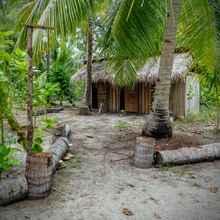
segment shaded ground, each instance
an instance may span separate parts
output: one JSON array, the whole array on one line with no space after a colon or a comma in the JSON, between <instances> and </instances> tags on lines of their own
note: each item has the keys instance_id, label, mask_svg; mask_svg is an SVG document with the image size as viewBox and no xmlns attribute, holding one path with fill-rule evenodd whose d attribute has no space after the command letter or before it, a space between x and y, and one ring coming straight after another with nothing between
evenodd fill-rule
<instances>
[{"instance_id":1,"label":"shaded ground","mask_svg":"<svg viewBox=\"0 0 220 220\"><path fill-rule=\"evenodd\" d=\"M129 116L110 115L88 116L76 116L71 110L64 113L56 115L59 120L67 121L72 125L73 133L73 145L71 148L71 152L75 153L75 157L64 164L65 167L57 172L52 193L48 198L36 201L24 201L5 207L0 207L0 220L21 220L25 219L42 220L48 219L59 220L123 220L127 219L136 220L166 219L171 220L220 220L220 161L183 166L156 169L154 168L146 170L134 168L130 163L136 136L140 134L144 120L143 116L137 116L133 115ZM205 143L219 141L220 137L214 134L211 130L212 126L198 125L183 125L177 124L176 127L184 133L197 135L200 141Z\"/></svg>"}]
</instances>

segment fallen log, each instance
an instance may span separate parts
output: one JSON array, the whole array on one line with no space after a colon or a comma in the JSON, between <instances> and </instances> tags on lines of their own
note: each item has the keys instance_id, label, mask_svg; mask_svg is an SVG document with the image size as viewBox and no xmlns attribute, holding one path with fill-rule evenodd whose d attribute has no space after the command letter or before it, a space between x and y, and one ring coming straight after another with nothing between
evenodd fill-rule
<instances>
[{"instance_id":1,"label":"fallen log","mask_svg":"<svg viewBox=\"0 0 220 220\"><path fill-rule=\"evenodd\" d=\"M25 176L26 156L26 152L24 151L19 151L21 150L17 151L15 155L15 159L19 160L20 162L19 166L15 167L14 167L8 172L3 173L0 177L0 206L2 205L6 205L15 201L21 200L25 198L27 196L28 190L28 184ZM66 136L64 137L58 137L51 146L49 152L52 152L53 162L52 160L53 165L52 166L53 172L55 172L60 160L61 160L68 150L69 148L69 141L68 137L70 137L71 131L70 127L68 126L67 125L64 133L61 133Z\"/></svg>"},{"instance_id":2,"label":"fallen log","mask_svg":"<svg viewBox=\"0 0 220 220\"><path fill-rule=\"evenodd\" d=\"M165 165L178 165L208 161L212 161L218 159L220 159L220 143L212 143L214 144L203 145L199 147L183 148L179 148L181 149L174 150L156 151L154 154L154 162L156 166Z\"/></svg>"},{"instance_id":3,"label":"fallen log","mask_svg":"<svg viewBox=\"0 0 220 220\"><path fill-rule=\"evenodd\" d=\"M38 109L34 114L34 116L38 116L43 115L46 113L59 113L59 112L64 110L64 107L62 106L56 106L58 107L54 107L45 109Z\"/></svg>"},{"instance_id":4,"label":"fallen log","mask_svg":"<svg viewBox=\"0 0 220 220\"><path fill-rule=\"evenodd\" d=\"M16 201L20 200L26 197L28 190L28 186L27 181L24 174L20 174L22 175L14 176L16 177L4 178L0 179L0 205L5 205L10 203Z\"/></svg>"},{"instance_id":5,"label":"fallen log","mask_svg":"<svg viewBox=\"0 0 220 220\"><path fill-rule=\"evenodd\" d=\"M63 124L59 123L53 130L52 132L53 136L52 140L53 144L59 137L67 137L65 138L70 139L71 133L71 129L69 125L65 124Z\"/></svg>"},{"instance_id":6,"label":"fallen log","mask_svg":"<svg viewBox=\"0 0 220 220\"><path fill-rule=\"evenodd\" d=\"M53 157L53 172L54 170L54 173L57 168L59 164L59 162L67 152L69 148L69 140L65 137L61 137L57 139L52 145L50 150L51 150Z\"/></svg>"}]
</instances>

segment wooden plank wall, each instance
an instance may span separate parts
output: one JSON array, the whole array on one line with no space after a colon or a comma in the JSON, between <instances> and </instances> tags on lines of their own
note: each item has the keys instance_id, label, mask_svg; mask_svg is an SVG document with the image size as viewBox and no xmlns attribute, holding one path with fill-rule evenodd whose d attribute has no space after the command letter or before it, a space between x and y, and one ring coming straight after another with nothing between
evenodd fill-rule
<instances>
[{"instance_id":1,"label":"wooden plank wall","mask_svg":"<svg viewBox=\"0 0 220 220\"><path fill-rule=\"evenodd\" d=\"M134 88L130 89L131 88L125 88L125 111L130 112L139 112L140 106L138 105L142 103L139 103L139 84L136 84Z\"/></svg>"},{"instance_id":2,"label":"wooden plank wall","mask_svg":"<svg viewBox=\"0 0 220 220\"><path fill-rule=\"evenodd\" d=\"M120 112L120 88L114 85L111 85L107 83L98 83L97 87L98 89L98 107L102 102L104 105L104 111L115 112ZM129 99L127 101L129 105L132 110L137 109L135 110L139 113L148 113L152 110L152 106L154 89L155 87L148 84L143 83L139 83L136 87L137 95L138 102L135 102ZM171 85L170 106L170 110L174 113L176 117L184 117L185 115L186 89L186 85L184 81L178 81ZM136 103L137 103L137 107L132 106L135 104ZM130 95L132 96L132 90ZM126 93L126 88L125 91Z\"/></svg>"},{"instance_id":3,"label":"wooden plank wall","mask_svg":"<svg viewBox=\"0 0 220 220\"><path fill-rule=\"evenodd\" d=\"M137 106L138 104L138 109L137 112L140 113L149 113L151 109L152 103L152 96L151 91L152 89L150 85L148 84L142 83L138 83L140 84L136 86L135 90L137 90L138 95L137 97L138 101ZM120 112L120 88L116 87L118 86L110 85L109 92L109 111L112 112ZM135 104L130 102L132 101L131 100L127 100L127 102L129 102L130 109L137 109L136 107L130 106L131 105ZM125 92L129 93L129 90L128 92L126 88L125 90ZM125 97L126 99L126 94Z\"/></svg>"}]
</instances>

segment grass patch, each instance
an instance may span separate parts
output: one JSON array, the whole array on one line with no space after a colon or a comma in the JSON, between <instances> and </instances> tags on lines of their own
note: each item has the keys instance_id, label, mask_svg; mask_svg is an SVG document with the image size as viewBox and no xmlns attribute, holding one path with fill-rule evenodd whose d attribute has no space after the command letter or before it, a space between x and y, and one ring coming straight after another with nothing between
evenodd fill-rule
<instances>
[{"instance_id":1,"label":"grass patch","mask_svg":"<svg viewBox=\"0 0 220 220\"><path fill-rule=\"evenodd\" d=\"M120 120L113 126L116 128L122 130L122 129L126 129L130 126L129 125L127 122Z\"/></svg>"},{"instance_id":2,"label":"grass patch","mask_svg":"<svg viewBox=\"0 0 220 220\"><path fill-rule=\"evenodd\" d=\"M186 123L186 124L198 122L201 123L205 123L210 122L214 123L215 121L216 116L216 112L212 109L201 109L201 112L197 113L188 113L186 117L184 119L176 121L179 122Z\"/></svg>"}]
</instances>

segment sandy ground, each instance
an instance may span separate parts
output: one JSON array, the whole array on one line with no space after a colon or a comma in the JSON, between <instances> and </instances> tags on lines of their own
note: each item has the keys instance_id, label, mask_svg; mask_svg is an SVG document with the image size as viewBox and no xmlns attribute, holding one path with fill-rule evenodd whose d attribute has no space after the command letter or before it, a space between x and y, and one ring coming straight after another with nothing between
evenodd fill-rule
<instances>
[{"instance_id":1,"label":"sandy ground","mask_svg":"<svg viewBox=\"0 0 220 220\"><path fill-rule=\"evenodd\" d=\"M147 220L155 219L180 220L220 220L220 161L190 165L157 169L155 168L145 170L133 167L130 158L132 154L136 136L140 134L141 128L144 122L143 116L128 116L110 115L88 116L76 116L71 111L67 111L63 114L57 114L59 120L67 121L72 125L73 133L73 145L70 150L75 156L72 160L65 162L64 167L57 172L54 179L54 184L52 192L48 198L42 200L32 201L29 200L18 202L9 206L0 208L0 220L21 220L25 219L38 220L45 220L49 219L58 220ZM191 127L185 130L191 134L193 129L198 133L198 129ZM207 140L209 130L204 132ZM220 140L215 136L210 141ZM178 126L182 129L184 129L184 126ZM129 216L122 211L125 210Z\"/></svg>"}]
</instances>

